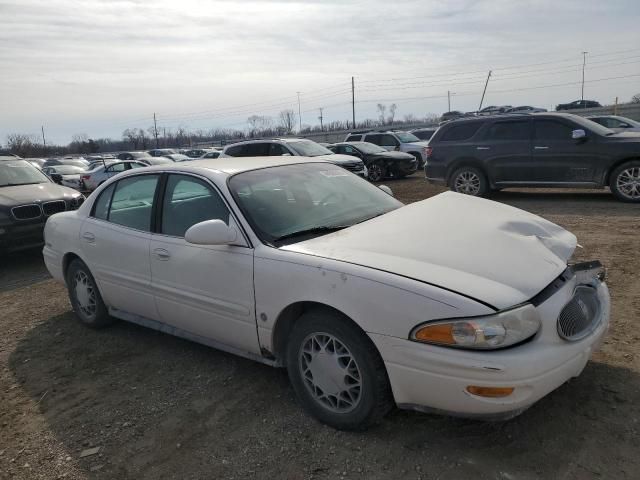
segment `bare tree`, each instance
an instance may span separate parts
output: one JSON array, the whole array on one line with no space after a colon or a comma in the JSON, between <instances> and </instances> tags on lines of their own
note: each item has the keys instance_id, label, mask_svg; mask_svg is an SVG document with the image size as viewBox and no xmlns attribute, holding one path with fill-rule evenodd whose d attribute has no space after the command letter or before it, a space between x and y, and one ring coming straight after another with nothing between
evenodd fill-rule
<instances>
[{"instance_id":1,"label":"bare tree","mask_svg":"<svg viewBox=\"0 0 640 480\"><path fill-rule=\"evenodd\" d=\"M394 102L393 104L391 104L389 108L389 113L388 122L391 126L393 124L395 117L395 115L397 110L397 106Z\"/></svg>"},{"instance_id":2,"label":"bare tree","mask_svg":"<svg viewBox=\"0 0 640 480\"><path fill-rule=\"evenodd\" d=\"M123 131L122 136L123 139L129 142L130 146L129 148L137 149L138 145L138 135L136 129L130 129L128 128Z\"/></svg>"},{"instance_id":3,"label":"bare tree","mask_svg":"<svg viewBox=\"0 0 640 480\"><path fill-rule=\"evenodd\" d=\"M377 109L379 113L379 115L380 123L383 124L385 123L385 119L386 107L384 104L379 104L381 103L377 104Z\"/></svg>"},{"instance_id":4,"label":"bare tree","mask_svg":"<svg viewBox=\"0 0 640 480\"><path fill-rule=\"evenodd\" d=\"M294 111L290 109L280 111L279 116L279 121L280 125L284 131L285 134L290 134L293 130L295 125L296 119L296 115Z\"/></svg>"},{"instance_id":5,"label":"bare tree","mask_svg":"<svg viewBox=\"0 0 640 480\"><path fill-rule=\"evenodd\" d=\"M7 135L7 146L9 150L13 153L22 157L27 157L31 155L36 145L36 140L33 135L25 134L12 133L12 134Z\"/></svg>"},{"instance_id":6,"label":"bare tree","mask_svg":"<svg viewBox=\"0 0 640 480\"><path fill-rule=\"evenodd\" d=\"M637 94L632 96L631 101L631 103L637 104L640 103L640 93Z\"/></svg>"}]
</instances>

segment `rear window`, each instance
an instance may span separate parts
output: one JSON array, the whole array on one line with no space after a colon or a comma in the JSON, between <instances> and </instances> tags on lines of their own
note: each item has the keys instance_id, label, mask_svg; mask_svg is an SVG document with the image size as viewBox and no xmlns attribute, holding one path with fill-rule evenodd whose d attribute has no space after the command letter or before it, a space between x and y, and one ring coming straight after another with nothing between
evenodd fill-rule
<instances>
[{"instance_id":1,"label":"rear window","mask_svg":"<svg viewBox=\"0 0 640 480\"><path fill-rule=\"evenodd\" d=\"M466 140L474 136L477 131L478 131L482 124L481 122L466 122L461 124L452 126L444 132L440 139L442 141L457 141Z\"/></svg>"}]
</instances>

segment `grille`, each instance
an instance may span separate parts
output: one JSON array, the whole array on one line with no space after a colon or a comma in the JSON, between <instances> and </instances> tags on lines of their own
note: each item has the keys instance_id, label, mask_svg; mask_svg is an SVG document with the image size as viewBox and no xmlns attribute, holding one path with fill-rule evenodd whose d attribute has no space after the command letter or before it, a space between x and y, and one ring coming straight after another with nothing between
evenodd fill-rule
<instances>
[{"instance_id":1,"label":"grille","mask_svg":"<svg viewBox=\"0 0 640 480\"><path fill-rule=\"evenodd\" d=\"M570 302L564 307L559 316L557 325L559 335L566 340L571 341L576 341L588 335L598 326L600 319L600 304L598 299L596 290L592 287L588 286L580 286L575 289L574 295Z\"/></svg>"},{"instance_id":2,"label":"grille","mask_svg":"<svg viewBox=\"0 0 640 480\"><path fill-rule=\"evenodd\" d=\"M365 165L361 162L353 162L355 163L351 163L342 165L344 168L350 171L354 171L355 172L364 170L363 169L363 165Z\"/></svg>"},{"instance_id":3,"label":"grille","mask_svg":"<svg viewBox=\"0 0 640 480\"><path fill-rule=\"evenodd\" d=\"M32 219L39 218L42 214L40 206L33 204L31 205L25 205L12 208L12 213L14 217L18 220L27 220Z\"/></svg>"},{"instance_id":4,"label":"grille","mask_svg":"<svg viewBox=\"0 0 640 480\"><path fill-rule=\"evenodd\" d=\"M47 202L42 204L43 211L46 216L49 216L66 210L66 204L64 200L56 201Z\"/></svg>"}]
</instances>

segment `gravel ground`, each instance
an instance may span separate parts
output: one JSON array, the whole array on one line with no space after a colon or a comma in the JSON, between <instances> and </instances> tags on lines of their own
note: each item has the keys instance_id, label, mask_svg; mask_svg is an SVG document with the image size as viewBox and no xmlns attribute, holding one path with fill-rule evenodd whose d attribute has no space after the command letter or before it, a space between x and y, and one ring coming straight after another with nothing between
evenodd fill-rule
<instances>
[{"instance_id":1,"label":"gravel ground","mask_svg":"<svg viewBox=\"0 0 640 480\"><path fill-rule=\"evenodd\" d=\"M286 372L122 322L100 332L81 327L72 315L64 288L49 279L38 252L0 258L0 309L3 334L0 338L0 478L15 479L57 478L155 479L159 478L376 479L640 479L639 433L640 403L640 360L639 351L640 275L640 207L615 202L605 191L531 191L517 190L495 193L491 198L539 214L573 231L584 248L578 251L578 259L599 259L608 266L612 300L612 325L607 341L579 377L558 389L520 416L508 422L488 423L394 410L381 425L364 433L342 433L316 423L301 411L288 384ZM388 183L401 201L420 201L441 191L417 176Z\"/></svg>"}]
</instances>

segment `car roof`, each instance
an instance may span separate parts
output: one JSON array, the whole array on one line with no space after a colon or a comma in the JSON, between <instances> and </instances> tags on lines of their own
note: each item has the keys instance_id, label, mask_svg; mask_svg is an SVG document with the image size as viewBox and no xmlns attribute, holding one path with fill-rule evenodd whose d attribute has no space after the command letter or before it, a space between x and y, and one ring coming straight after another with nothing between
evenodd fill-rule
<instances>
[{"instance_id":1,"label":"car roof","mask_svg":"<svg viewBox=\"0 0 640 480\"><path fill-rule=\"evenodd\" d=\"M271 167L310 163L325 163L330 164L330 162L311 157L291 156L271 156L269 157L220 157L216 159L197 159L187 162L181 162L168 165L163 165L148 167L150 169L168 171L174 170L179 171L188 171L209 170L213 172L219 172L227 175L231 175L247 171Z\"/></svg>"}]
</instances>

